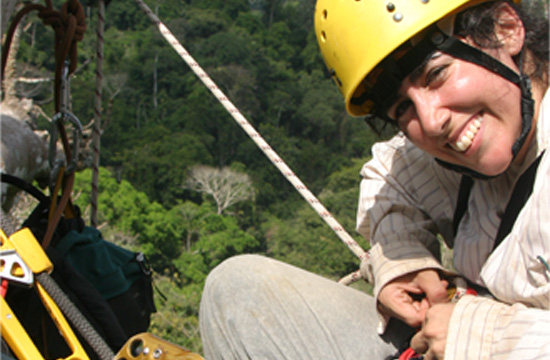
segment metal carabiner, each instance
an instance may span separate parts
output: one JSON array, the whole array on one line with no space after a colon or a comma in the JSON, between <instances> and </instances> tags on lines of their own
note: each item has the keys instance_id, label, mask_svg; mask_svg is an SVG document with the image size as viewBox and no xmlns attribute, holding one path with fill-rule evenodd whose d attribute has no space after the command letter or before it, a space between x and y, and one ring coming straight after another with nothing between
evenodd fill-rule
<instances>
[{"instance_id":1,"label":"metal carabiner","mask_svg":"<svg viewBox=\"0 0 550 360\"><path fill-rule=\"evenodd\" d=\"M83 127L79 119L75 115L70 112L63 113L65 119L69 121L69 122L73 124L73 136L72 157L71 161L68 165L66 170L68 174L72 172L76 169L78 160L78 156L80 141L83 131Z\"/></svg>"},{"instance_id":2,"label":"metal carabiner","mask_svg":"<svg viewBox=\"0 0 550 360\"><path fill-rule=\"evenodd\" d=\"M61 94L62 92L60 107L60 111L52 117L52 125L50 133L49 164L53 168L55 162L56 146L58 134L57 125L58 121L67 120L74 125L73 135L73 147L72 145L73 155L70 164L67 165L66 171L67 175L76 169L78 156L78 152L81 136L83 132L83 127L81 121L73 114L69 110L68 106L70 99L70 92L69 65L68 61L65 61L61 83Z\"/></svg>"}]
</instances>

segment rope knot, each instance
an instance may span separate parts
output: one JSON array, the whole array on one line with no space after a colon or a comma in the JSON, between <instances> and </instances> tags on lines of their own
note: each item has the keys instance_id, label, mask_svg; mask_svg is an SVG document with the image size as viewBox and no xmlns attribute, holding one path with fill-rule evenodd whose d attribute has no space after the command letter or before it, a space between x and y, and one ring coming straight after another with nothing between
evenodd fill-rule
<instances>
[{"instance_id":1,"label":"rope knot","mask_svg":"<svg viewBox=\"0 0 550 360\"><path fill-rule=\"evenodd\" d=\"M82 4L77 0L69 0L63 4L61 8L60 15L61 22L67 30L74 25L74 32L73 41L78 41L82 40L84 34L86 29L85 16L84 10Z\"/></svg>"},{"instance_id":2,"label":"rope knot","mask_svg":"<svg viewBox=\"0 0 550 360\"><path fill-rule=\"evenodd\" d=\"M76 71L77 55L77 42L83 39L86 28L84 8L78 0L69 0L62 5L60 12L50 7L41 7L38 15L44 24L52 27L55 33L55 45L57 62L63 64L64 59L69 55L70 64L69 73Z\"/></svg>"}]
</instances>

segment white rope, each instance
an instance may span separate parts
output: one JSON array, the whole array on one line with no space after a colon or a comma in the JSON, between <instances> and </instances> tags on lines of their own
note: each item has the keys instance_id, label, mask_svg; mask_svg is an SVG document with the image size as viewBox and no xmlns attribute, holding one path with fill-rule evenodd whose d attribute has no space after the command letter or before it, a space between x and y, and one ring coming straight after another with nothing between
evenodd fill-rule
<instances>
[{"instance_id":1,"label":"white rope","mask_svg":"<svg viewBox=\"0 0 550 360\"><path fill-rule=\"evenodd\" d=\"M346 231L314 195L310 191L253 127L237 108L231 102L195 60L186 50L169 30L142 0L135 0L141 9L146 13L149 18L157 27L161 34L188 65L195 74L213 94L234 119L286 178L304 198L321 217L333 230L336 234L361 261L363 263L369 262L369 254L362 249L359 245ZM353 280L360 278L371 279L372 277L362 272L347 276L344 281Z\"/></svg>"},{"instance_id":2,"label":"white rope","mask_svg":"<svg viewBox=\"0 0 550 360\"><path fill-rule=\"evenodd\" d=\"M96 82L94 108L94 119L92 133L92 144L93 154L92 171L91 194L91 205L90 222L92 227L97 227L98 190L99 174L100 150L101 124L102 92L102 87L103 81L102 77L103 59L104 35L104 23L105 5L104 0L99 0L98 5L97 45L96 50Z\"/></svg>"}]
</instances>

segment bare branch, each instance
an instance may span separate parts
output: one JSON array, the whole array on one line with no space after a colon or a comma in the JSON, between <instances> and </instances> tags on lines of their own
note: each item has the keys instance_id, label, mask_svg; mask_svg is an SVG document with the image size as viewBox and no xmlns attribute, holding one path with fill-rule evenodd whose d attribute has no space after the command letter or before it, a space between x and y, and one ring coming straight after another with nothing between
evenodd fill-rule
<instances>
[{"instance_id":1,"label":"bare branch","mask_svg":"<svg viewBox=\"0 0 550 360\"><path fill-rule=\"evenodd\" d=\"M225 209L239 202L254 199L254 191L252 182L247 174L237 172L226 167L221 169L218 169L203 165L199 165L192 168L184 186L195 191L205 193L213 197L217 205L217 210L218 214L222 214Z\"/></svg>"},{"instance_id":2,"label":"bare branch","mask_svg":"<svg viewBox=\"0 0 550 360\"><path fill-rule=\"evenodd\" d=\"M31 84L45 82L49 82L55 80L51 77L35 78L21 77L19 77L14 80L17 82Z\"/></svg>"}]
</instances>

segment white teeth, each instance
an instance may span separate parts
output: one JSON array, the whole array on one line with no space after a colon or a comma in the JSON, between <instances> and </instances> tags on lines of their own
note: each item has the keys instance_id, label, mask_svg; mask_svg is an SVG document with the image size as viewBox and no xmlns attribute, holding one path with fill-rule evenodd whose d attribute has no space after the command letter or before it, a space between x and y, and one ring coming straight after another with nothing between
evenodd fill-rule
<instances>
[{"instance_id":1,"label":"white teeth","mask_svg":"<svg viewBox=\"0 0 550 360\"><path fill-rule=\"evenodd\" d=\"M463 153L472 143L474 138L481 126L481 117L479 117L473 121L465 132L455 144L455 149Z\"/></svg>"},{"instance_id":2,"label":"white teeth","mask_svg":"<svg viewBox=\"0 0 550 360\"><path fill-rule=\"evenodd\" d=\"M477 119L474 120L474 125L479 129L481 125L481 118Z\"/></svg>"}]
</instances>

